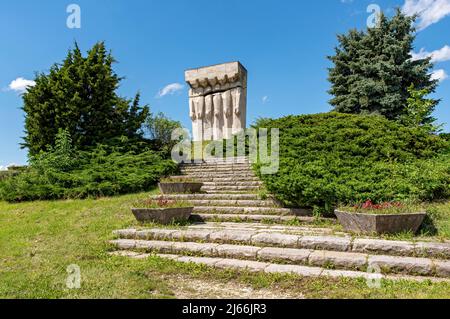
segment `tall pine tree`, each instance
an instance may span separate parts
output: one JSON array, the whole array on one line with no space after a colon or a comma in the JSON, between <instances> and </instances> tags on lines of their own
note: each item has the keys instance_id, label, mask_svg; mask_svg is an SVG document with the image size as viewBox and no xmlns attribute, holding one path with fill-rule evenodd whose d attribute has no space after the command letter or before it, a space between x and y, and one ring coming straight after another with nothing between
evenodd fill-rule
<instances>
[{"instance_id":1,"label":"tall pine tree","mask_svg":"<svg viewBox=\"0 0 450 319\"><path fill-rule=\"evenodd\" d=\"M329 69L329 80L332 85L329 93L334 96L330 101L336 111L344 113L376 113L384 115L389 119L399 119L406 111L407 100L410 96L408 89L411 85L420 90L426 90L434 93L438 81L432 80L430 73L433 66L429 58L412 61L411 53L415 36L414 22L416 18L404 15L399 9L396 14L391 20L381 13L378 25L373 28L368 28L366 32L352 30L347 34L338 36L339 45L335 50L335 55L328 58L333 62L334 66ZM439 101L432 99L433 109Z\"/></svg>"},{"instance_id":2,"label":"tall pine tree","mask_svg":"<svg viewBox=\"0 0 450 319\"><path fill-rule=\"evenodd\" d=\"M139 92L132 101L121 97L116 93L122 79L114 71L112 67L115 61L111 53L107 52L104 43L100 42L94 45L85 58L76 43L74 50L69 50L68 55L62 63L53 65L50 70L49 74L38 74L35 79L36 85L28 90L23 97L24 104L23 109L26 113L25 124L25 134L23 146L28 148L31 156L46 150L55 143L55 137L60 129L67 130L72 138L74 146L80 149L85 149L98 143L103 143L120 136L126 136L130 138L141 138L143 133L141 127L149 112L149 108L145 106L139 106Z\"/></svg>"}]
</instances>

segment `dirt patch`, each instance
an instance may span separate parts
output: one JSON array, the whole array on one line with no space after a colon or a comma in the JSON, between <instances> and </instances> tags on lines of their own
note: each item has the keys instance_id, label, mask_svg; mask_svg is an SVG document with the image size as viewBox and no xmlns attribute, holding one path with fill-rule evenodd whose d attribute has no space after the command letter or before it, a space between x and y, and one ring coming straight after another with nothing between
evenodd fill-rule
<instances>
[{"instance_id":1,"label":"dirt patch","mask_svg":"<svg viewBox=\"0 0 450 319\"><path fill-rule=\"evenodd\" d=\"M168 276L164 278L168 283L169 288L173 293L175 298L180 299L262 299L304 299L304 295L287 291L271 289L255 289L250 286L234 282L228 282L226 283L214 280L200 280L179 275L177 276Z\"/></svg>"}]
</instances>

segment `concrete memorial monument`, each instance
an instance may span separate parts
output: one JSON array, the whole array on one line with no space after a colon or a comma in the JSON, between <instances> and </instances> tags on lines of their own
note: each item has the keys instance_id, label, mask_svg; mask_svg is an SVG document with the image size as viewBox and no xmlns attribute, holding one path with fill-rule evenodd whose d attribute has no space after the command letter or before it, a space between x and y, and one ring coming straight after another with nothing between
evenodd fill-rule
<instances>
[{"instance_id":1,"label":"concrete memorial monument","mask_svg":"<svg viewBox=\"0 0 450 319\"><path fill-rule=\"evenodd\" d=\"M201 141L220 140L224 138L228 139L234 134L246 129L247 70L238 62L227 63L187 70L185 73L185 79L190 88L189 95L190 116L192 121L193 133L193 141Z\"/></svg>"}]
</instances>

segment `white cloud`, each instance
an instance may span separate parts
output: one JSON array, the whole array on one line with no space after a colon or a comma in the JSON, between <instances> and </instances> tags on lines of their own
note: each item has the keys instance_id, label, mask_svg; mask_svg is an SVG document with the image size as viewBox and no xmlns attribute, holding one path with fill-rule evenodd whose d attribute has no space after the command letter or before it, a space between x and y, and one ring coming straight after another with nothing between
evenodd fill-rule
<instances>
[{"instance_id":1,"label":"white cloud","mask_svg":"<svg viewBox=\"0 0 450 319\"><path fill-rule=\"evenodd\" d=\"M443 69L439 69L434 71L433 70L431 78L432 80L436 80L443 81L448 78L448 74Z\"/></svg>"},{"instance_id":2,"label":"white cloud","mask_svg":"<svg viewBox=\"0 0 450 319\"><path fill-rule=\"evenodd\" d=\"M450 0L406 0L403 6L402 10L405 14L410 15L417 14L419 17L418 30L422 30L433 24L438 22L445 17L450 14Z\"/></svg>"},{"instance_id":3,"label":"white cloud","mask_svg":"<svg viewBox=\"0 0 450 319\"><path fill-rule=\"evenodd\" d=\"M431 61L435 63L438 62L442 62L450 60L450 46L447 45L442 48L441 49L430 52L424 50L424 48L423 48L417 53L411 52L413 59L414 60L422 59L426 58L431 57Z\"/></svg>"},{"instance_id":4,"label":"white cloud","mask_svg":"<svg viewBox=\"0 0 450 319\"><path fill-rule=\"evenodd\" d=\"M8 87L8 89L16 92L23 93L30 87L32 87L36 85L35 81L25 79L21 77L19 77L11 82Z\"/></svg>"},{"instance_id":5,"label":"white cloud","mask_svg":"<svg viewBox=\"0 0 450 319\"><path fill-rule=\"evenodd\" d=\"M185 86L179 83L173 83L166 86L158 92L158 97L163 97L167 95L172 95L177 92L183 89L184 87Z\"/></svg>"},{"instance_id":6,"label":"white cloud","mask_svg":"<svg viewBox=\"0 0 450 319\"><path fill-rule=\"evenodd\" d=\"M262 99L262 103L265 104L268 100L268 96L263 96Z\"/></svg>"}]
</instances>

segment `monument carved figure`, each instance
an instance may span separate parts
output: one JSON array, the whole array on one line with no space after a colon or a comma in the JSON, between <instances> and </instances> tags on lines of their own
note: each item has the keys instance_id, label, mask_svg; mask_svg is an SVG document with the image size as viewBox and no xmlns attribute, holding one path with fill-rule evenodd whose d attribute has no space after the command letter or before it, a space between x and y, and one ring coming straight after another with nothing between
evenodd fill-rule
<instances>
[{"instance_id":1,"label":"monument carved figure","mask_svg":"<svg viewBox=\"0 0 450 319\"><path fill-rule=\"evenodd\" d=\"M193 135L193 141L221 140L223 138L230 138L246 128L247 72L245 68L238 62L227 63L188 70L185 73L185 79L190 88L189 95L190 116L192 121Z\"/></svg>"}]
</instances>

